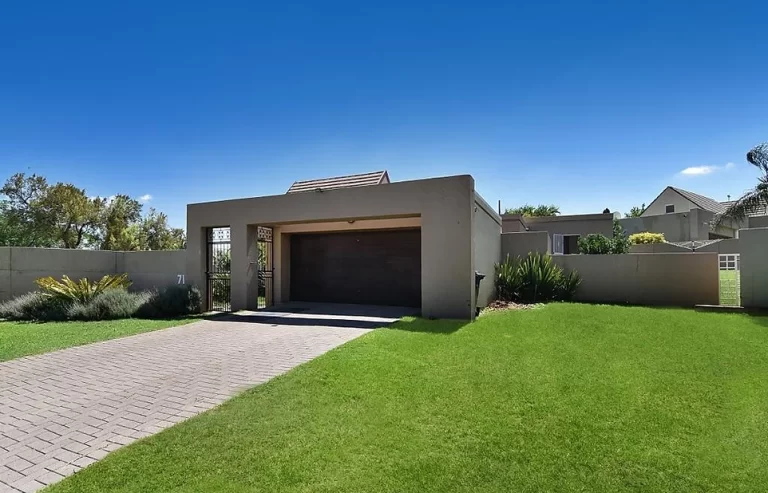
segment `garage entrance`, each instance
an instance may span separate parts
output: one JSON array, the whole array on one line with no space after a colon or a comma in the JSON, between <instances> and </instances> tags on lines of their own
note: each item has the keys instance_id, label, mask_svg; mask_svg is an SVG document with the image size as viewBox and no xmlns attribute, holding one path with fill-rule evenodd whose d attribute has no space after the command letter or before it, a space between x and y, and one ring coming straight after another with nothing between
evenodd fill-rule
<instances>
[{"instance_id":1,"label":"garage entrance","mask_svg":"<svg viewBox=\"0 0 768 493\"><path fill-rule=\"evenodd\" d=\"M290 300L295 301L421 307L421 233L419 228L391 230L296 234L291 236L290 261Z\"/></svg>"}]
</instances>

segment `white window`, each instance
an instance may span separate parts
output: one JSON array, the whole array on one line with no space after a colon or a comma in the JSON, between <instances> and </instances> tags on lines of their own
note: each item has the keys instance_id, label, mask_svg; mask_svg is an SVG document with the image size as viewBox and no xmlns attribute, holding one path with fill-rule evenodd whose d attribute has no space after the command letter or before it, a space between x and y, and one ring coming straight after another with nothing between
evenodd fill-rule
<instances>
[{"instance_id":1,"label":"white window","mask_svg":"<svg viewBox=\"0 0 768 493\"><path fill-rule=\"evenodd\" d=\"M668 214L675 213L675 205L673 204L669 204L665 206L665 212Z\"/></svg>"},{"instance_id":2,"label":"white window","mask_svg":"<svg viewBox=\"0 0 768 493\"><path fill-rule=\"evenodd\" d=\"M560 255L564 255L564 235L560 234L552 234L553 241L552 250L553 254Z\"/></svg>"}]
</instances>

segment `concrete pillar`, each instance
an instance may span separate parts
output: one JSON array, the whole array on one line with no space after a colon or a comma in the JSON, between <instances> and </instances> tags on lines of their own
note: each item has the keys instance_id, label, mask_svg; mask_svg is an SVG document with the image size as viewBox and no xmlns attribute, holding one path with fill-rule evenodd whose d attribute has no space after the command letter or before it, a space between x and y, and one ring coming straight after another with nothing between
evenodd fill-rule
<instances>
[{"instance_id":1,"label":"concrete pillar","mask_svg":"<svg viewBox=\"0 0 768 493\"><path fill-rule=\"evenodd\" d=\"M249 310L258 310L258 248L257 237L258 225L247 225L247 235L246 242L248 263L246 267L246 293L245 308Z\"/></svg>"},{"instance_id":2,"label":"concrete pillar","mask_svg":"<svg viewBox=\"0 0 768 493\"><path fill-rule=\"evenodd\" d=\"M231 278L231 307L233 311L248 309L249 275L248 238L249 236L248 225L243 223L230 224Z\"/></svg>"},{"instance_id":3,"label":"concrete pillar","mask_svg":"<svg viewBox=\"0 0 768 493\"><path fill-rule=\"evenodd\" d=\"M766 253L766 245L768 245L768 228L743 229L739 231L740 267L741 291L741 301L743 306L749 308L768 308L768 253Z\"/></svg>"}]
</instances>

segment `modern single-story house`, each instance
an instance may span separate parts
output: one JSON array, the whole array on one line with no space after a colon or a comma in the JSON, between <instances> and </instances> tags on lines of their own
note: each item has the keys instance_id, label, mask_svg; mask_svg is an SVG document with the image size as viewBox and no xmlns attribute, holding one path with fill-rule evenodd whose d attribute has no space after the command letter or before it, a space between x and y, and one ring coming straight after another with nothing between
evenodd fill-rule
<instances>
[{"instance_id":1,"label":"modern single-story house","mask_svg":"<svg viewBox=\"0 0 768 493\"><path fill-rule=\"evenodd\" d=\"M556 216L536 217L525 216L518 214L502 214L502 229L503 233L542 231L548 233L552 252L558 254L578 254L578 239L589 234L602 234L609 237L613 235L613 220L618 217L618 213L602 213L596 214L561 215Z\"/></svg>"},{"instance_id":2,"label":"modern single-story house","mask_svg":"<svg viewBox=\"0 0 768 493\"><path fill-rule=\"evenodd\" d=\"M478 306L483 306L494 297L493 277L494 263L500 259L502 218L476 193L474 179L467 175L391 183L386 171L328 179L296 182L287 194L192 204L187 206L187 281L201 287L205 299L211 300L218 283L231 283L231 310L252 309L292 301L419 306L423 317L473 319ZM225 243L230 258L222 263L215 253ZM486 275L476 295L476 270ZM230 272L220 273L222 265ZM220 234L225 227L228 235Z\"/></svg>"}]
</instances>

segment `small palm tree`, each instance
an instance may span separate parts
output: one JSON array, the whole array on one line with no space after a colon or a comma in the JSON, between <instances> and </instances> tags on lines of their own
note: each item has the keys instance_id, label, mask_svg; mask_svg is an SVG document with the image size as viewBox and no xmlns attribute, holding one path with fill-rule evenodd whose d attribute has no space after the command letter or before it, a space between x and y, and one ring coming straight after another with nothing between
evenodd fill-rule
<instances>
[{"instance_id":1,"label":"small palm tree","mask_svg":"<svg viewBox=\"0 0 768 493\"><path fill-rule=\"evenodd\" d=\"M759 168L762 174L758 179L758 184L732 204L728 208L718 219L718 225L724 221L735 221L737 222L745 220L753 210L764 208L768 202L768 142L758 145L748 152L746 156L748 162Z\"/></svg>"}]
</instances>

